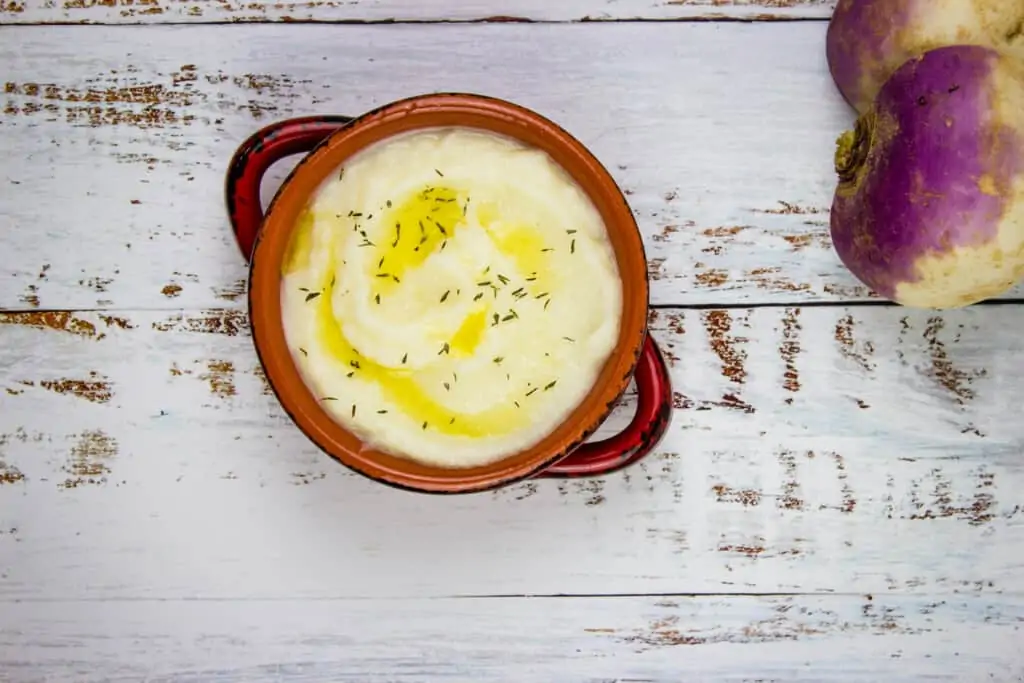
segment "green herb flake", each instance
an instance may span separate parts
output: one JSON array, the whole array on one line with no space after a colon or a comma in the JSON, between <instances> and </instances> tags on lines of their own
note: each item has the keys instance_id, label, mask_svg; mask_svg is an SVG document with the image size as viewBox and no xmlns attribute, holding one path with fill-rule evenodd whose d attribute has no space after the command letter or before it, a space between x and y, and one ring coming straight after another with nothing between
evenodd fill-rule
<instances>
[{"instance_id":1,"label":"green herb flake","mask_svg":"<svg viewBox=\"0 0 1024 683\"><path fill-rule=\"evenodd\" d=\"M450 419L449 424L450 425L454 424L456 418L454 416Z\"/></svg>"},{"instance_id":2,"label":"green herb flake","mask_svg":"<svg viewBox=\"0 0 1024 683\"><path fill-rule=\"evenodd\" d=\"M477 283L476 282L477 286L484 287L491 286L491 282L489 280L485 280Z\"/></svg>"},{"instance_id":3,"label":"green herb flake","mask_svg":"<svg viewBox=\"0 0 1024 683\"><path fill-rule=\"evenodd\" d=\"M575 249L576 241L574 238L571 242L570 249L570 254L574 254L575 253Z\"/></svg>"},{"instance_id":4,"label":"green herb flake","mask_svg":"<svg viewBox=\"0 0 1024 683\"><path fill-rule=\"evenodd\" d=\"M385 409L382 409L377 411L377 414L386 414L389 412Z\"/></svg>"},{"instance_id":5,"label":"green herb flake","mask_svg":"<svg viewBox=\"0 0 1024 683\"><path fill-rule=\"evenodd\" d=\"M395 240L391 243L393 248L397 246L400 240L401 234L401 226L400 222L396 222L395 226L396 232Z\"/></svg>"},{"instance_id":6,"label":"green herb flake","mask_svg":"<svg viewBox=\"0 0 1024 683\"><path fill-rule=\"evenodd\" d=\"M514 401L514 404L517 409L521 407L518 401Z\"/></svg>"},{"instance_id":7,"label":"green herb flake","mask_svg":"<svg viewBox=\"0 0 1024 683\"><path fill-rule=\"evenodd\" d=\"M473 301L477 301L483 297L485 295L481 292L474 296Z\"/></svg>"},{"instance_id":8,"label":"green herb flake","mask_svg":"<svg viewBox=\"0 0 1024 683\"><path fill-rule=\"evenodd\" d=\"M442 235L446 237L448 236L448 232L447 231L443 225L435 221L435 223L437 226Z\"/></svg>"},{"instance_id":9,"label":"green herb flake","mask_svg":"<svg viewBox=\"0 0 1024 683\"><path fill-rule=\"evenodd\" d=\"M443 173L439 170L435 168L435 173L440 177L444 177Z\"/></svg>"},{"instance_id":10,"label":"green herb flake","mask_svg":"<svg viewBox=\"0 0 1024 683\"><path fill-rule=\"evenodd\" d=\"M450 292L450 290L446 290L446 292L441 296L439 301L442 303L446 301L448 299Z\"/></svg>"},{"instance_id":11,"label":"green herb flake","mask_svg":"<svg viewBox=\"0 0 1024 683\"><path fill-rule=\"evenodd\" d=\"M356 408L357 410L356 404L352 404L351 409L351 414L352 418L354 418L356 414Z\"/></svg>"},{"instance_id":12,"label":"green herb flake","mask_svg":"<svg viewBox=\"0 0 1024 683\"><path fill-rule=\"evenodd\" d=\"M320 400L325 401L336 401L337 399L336 397L326 396L328 397L324 397Z\"/></svg>"},{"instance_id":13,"label":"green herb flake","mask_svg":"<svg viewBox=\"0 0 1024 683\"><path fill-rule=\"evenodd\" d=\"M573 338L567 337L562 337L562 339L570 343L575 343L575 341Z\"/></svg>"},{"instance_id":14,"label":"green herb flake","mask_svg":"<svg viewBox=\"0 0 1024 683\"><path fill-rule=\"evenodd\" d=\"M386 206L387 208L391 208L392 207L392 203L391 200L387 200L386 202Z\"/></svg>"},{"instance_id":15,"label":"green herb flake","mask_svg":"<svg viewBox=\"0 0 1024 683\"><path fill-rule=\"evenodd\" d=\"M529 391L525 394L528 397L535 393L539 390L536 386Z\"/></svg>"},{"instance_id":16,"label":"green herb flake","mask_svg":"<svg viewBox=\"0 0 1024 683\"><path fill-rule=\"evenodd\" d=\"M438 355L448 354L450 350L449 344L446 342L438 353Z\"/></svg>"},{"instance_id":17,"label":"green herb flake","mask_svg":"<svg viewBox=\"0 0 1024 683\"><path fill-rule=\"evenodd\" d=\"M550 299L546 299L543 308L545 310L547 310L551 300Z\"/></svg>"},{"instance_id":18,"label":"green herb flake","mask_svg":"<svg viewBox=\"0 0 1024 683\"><path fill-rule=\"evenodd\" d=\"M555 381L552 381L546 385L545 386L543 390L547 391L551 389L556 385L557 381L558 380L553 380Z\"/></svg>"},{"instance_id":19,"label":"green herb flake","mask_svg":"<svg viewBox=\"0 0 1024 683\"><path fill-rule=\"evenodd\" d=\"M573 229L570 229L566 230L566 232L567 234L572 235L577 233L577 230Z\"/></svg>"},{"instance_id":20,"label":"green herb flake","mask_svg":"<svg viewBox=\"0 0 1024 683\"><path fill-rule=\"evenodd\" d=\"M494 315L493 313L493 319L492 326L496 326L499 322L500 318L499 314L495 313Z\"/></svg>"},{"instance_id":21,"label":"green herb flake","mask_svg":"<svg viewBox=\"0 0 1024 683\"><path fill-rule=\"evenodd\" d=\"M307 356L308 358L308 353L305 348L299 347L299 351L301 352L303 356Z\"/></svg>"},{"instance_id":22,"label":"green herb flake","mask_svg":"<svg viewBox=\"0 0 1024 683\"><path fill-rule=\"evenodd\" d=\"M402 365L403 364L406 364L408 355L407 353L405 354L404 354L401 360Z\"/></svg>"},{"instance_id":23,"label":"green herb flake","mask_svg":"<svg viewBox=\"0 0 1024 683\"><path fill-rule=\"evenodd\" d=\"M321 295L321 292L309 292L305 298L306 303L315 299Z\"/></svg>"},{"instance_id":24,"label":"green herb flake","mask_svg":"<svg viewBox=\"0 0 1024 683\"><path fill-rule=\"evenodd\" d=\"M428 423L427 421L423 421L421 429L424 430L426 430Z\"/></svg>"},{"instance_id":25,"label":"green herb flake","mask_svg":"<svg viewBox=\"0 0 1024 683\"><path fill-rule=\"evenodd\" d=\"M400 279L395 275L392 274L391 277L395 283L400 283Z\"/></svg>"},{"instance_id":26,"label":"green herb flake","mask_svg":"<svg viewBox=\"0 0 1024 683\"><path fill-rule=\"evenodd\" d=\"M379 305L381 300L380 295L379 293L375 295L375 302L378 306Z\"/></svg>"},{"instance_id":27,"label":"green herb flake","mask_svg":"<svg viewBox=\"0 0 1024 683\"><path fill-rule=\"evenodd\" d=\"M542 292L538 294L534 297L534 298L539 300L549 296L549 292Z\"/></svg>"},{"instance_id":28,"label":"green herb flake","mask_svg":"<svg viewBox=\"0 0 1024 683\"><path fill-rule=\"evenodd\" d=\"M503 275L501 274L497 274L498 279L503 285L507 285L509 283L509 279Z\"/></svg>"},{"instance_id":29,"label":"green herb flake","mask_svg":"<svg viewBox=\"0 0 1024 683\"><path fill-rule=\"evenodd\" d=\"M501 356L497 356L493 358L493 362L500 365L503 361L505 359Z\"/></svg>"},{"instance_id":30,"label":"green herb flake","mask_svg":"<svg viewBox=\"0 0 1024 683\"><path fill-rule=\"evenodd\" d=\"M360 369L360 365L358 361L357 360L353 360L348 364L352 367L356 369Z\"/></svg>"},{"instance_id":31,"label":"green herb flake","mask_svg":"<svg viewBox=\"0 0 1024 683\"><path fill-rule=\"evenodd\" d=\"M348 378L352 378L354 375L355 374L354 371L351 371L346 374L347 379Z\"/></svg>"},{"instance_id":32,"label":"green herb flake","mask_svg":"<svg viewBox=\"0 0 1024 683\"><path fill-rule=\"evenodd\" d=\"M339 169L339 174L338 176L339 180L343 180L345 171L344 167L343 167Z\"/></svg>"},{"instance_id":33,"label":"green herb flake","mask_svg":"<svg viewBox=\"0 0 1024 683\"><path fill-rule=\"evenodd\" d=\"M549 252L553 252L554 250L554 248L545 248L540 250L543 253Z\"/></svg>"},{"instance_id":34,"label":"green herb flake","mask_svg":"<svg viewBox=\"0 0 1024 683\"><path fill-rule=\"evenodd\" d=\"M450 391L450 385L448 382L444 382L443 385L446 391Z\"/></svg>"},{"instance_id":35,"label":"green herb flake","mask_svg":"<svg viewBox=\"0 0 1024 683\"><path fill-rule=\"evenodd\" d=\"M390 274L385 272L381 272L376 274L376 277L381 278L386 278L390 277Z\"/></svg>"}]
</instances>

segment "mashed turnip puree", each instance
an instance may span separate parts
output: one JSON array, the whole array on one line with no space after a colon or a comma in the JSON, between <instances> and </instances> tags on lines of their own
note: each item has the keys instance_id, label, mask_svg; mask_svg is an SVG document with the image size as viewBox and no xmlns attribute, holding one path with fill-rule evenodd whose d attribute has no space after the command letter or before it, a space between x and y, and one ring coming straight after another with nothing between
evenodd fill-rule
<instances>
[{"instance_id":1,"label":"mashed turnip puree","mask_svg":"<svg viewBox=\"0 0 1024 683\"><path fill-rule=\"evenodd\" d=\"M585 397L616 344L622 310L622 288L614 253L598 211L570 177L545 153L503 137L467 128L417 130L364 149L320 187L296 225L282 269L282 314L287 343L306 383L333 417L370 447L432 465L453 468L482 465L530 447L556 428Z\"/></svg>"}]
</instances>

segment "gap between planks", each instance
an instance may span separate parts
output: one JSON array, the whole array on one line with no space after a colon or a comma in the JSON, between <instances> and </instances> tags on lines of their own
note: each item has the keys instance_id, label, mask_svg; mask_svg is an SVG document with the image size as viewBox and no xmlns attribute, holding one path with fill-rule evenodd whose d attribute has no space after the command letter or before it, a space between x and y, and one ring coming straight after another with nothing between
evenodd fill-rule
<instances>
[{"instance_id":1,"label":"gap between planks","mask_svg":"<svg viewBox=\"0 0 1024 683\"><path fill-rule=\"evenodd\" d=\"M673 304L667 303L649 304L649 310L732 310L806 308L904 308L909 312L924 310L936 315L941 315L958 309L913 309L888 301L870 300L836 301L743 302L684 304ZM63 308L0 307L0 314L73 314L86 313L109 314L123 314L155 312L160 313L172 312L185 314L192 313L243 310L248 310L248 306L237 306L205 307L133 307L119 308L85 307ZM997 306L1015 306L1024 305L1024 298L986 300L972 305L970 309Z\"/></svg>"}]
</instances>

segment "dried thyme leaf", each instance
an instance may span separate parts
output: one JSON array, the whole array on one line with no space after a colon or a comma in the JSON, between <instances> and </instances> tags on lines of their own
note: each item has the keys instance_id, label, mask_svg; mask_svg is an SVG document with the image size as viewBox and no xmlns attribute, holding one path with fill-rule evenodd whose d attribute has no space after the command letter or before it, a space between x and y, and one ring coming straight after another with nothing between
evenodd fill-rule
<instances>
[{"instance_id":1,"label":"dried thyme leaf","mask_svg":"<svg viewBox=\"0 0 1024 683\"><path fill-rule=\"evenodd\" d=\"M307 302L311 301L315 299L321 295L321 292L311 292L305 297L305 301Z\"/></svg>"}]
</instances>

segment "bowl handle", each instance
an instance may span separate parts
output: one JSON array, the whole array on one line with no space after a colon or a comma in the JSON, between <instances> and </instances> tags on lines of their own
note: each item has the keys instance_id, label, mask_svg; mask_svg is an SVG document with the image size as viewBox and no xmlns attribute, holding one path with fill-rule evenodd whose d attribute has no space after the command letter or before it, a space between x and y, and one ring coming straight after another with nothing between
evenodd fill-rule
<instances>
[{"instance_id":1,"label":"bowl handle","mask_svg":"<svg viewBox=\"0 0 1024 683\"><path fill-rule=\"evenodd\" d=\"M234 153L228 168L225 190L228 214L239 247L246 261L250 258L264 217L261 204L260 191L263 176L272 164L290 155L311 151L331 134L351 121L352 117L322 115L291 119L272 124L258 131L245 140Z\"/></svg>"},{"instance_id":2,"label":"bowl handle","mask_svg":"<svg viewBox=\"0 0 1024 683\"><path fill-rule=\"evenodd\" d=\"M605 474L629 465L643 458L657 445L668 428L673 410L673 402L669 372L664 358L652 337L648 332L634 375L637 389L638 401L636 412L629 425L619 434L601 441L585 443L560 461L540 473L537 477L554 477L558 478L588 476Z\"/></svg>"}]
</instances>

